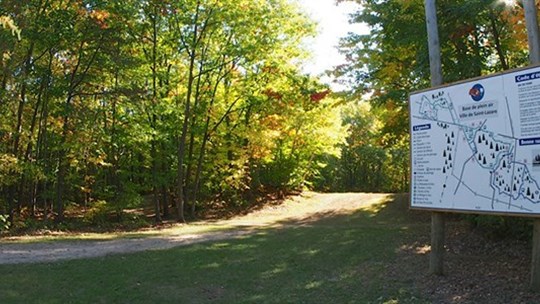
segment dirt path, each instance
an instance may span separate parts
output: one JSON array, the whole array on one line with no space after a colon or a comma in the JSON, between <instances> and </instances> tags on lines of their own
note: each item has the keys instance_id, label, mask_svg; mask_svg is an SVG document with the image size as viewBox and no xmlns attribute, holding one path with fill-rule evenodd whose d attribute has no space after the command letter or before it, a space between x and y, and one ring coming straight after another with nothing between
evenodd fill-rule
<instances>
[{"instance_id":1,"label":"dirt path","mask_svg":"<svg viewBox=\"0 0 540 304\"><path fill-rule=\"evenodd\" d=\"M199 233L187 233L183 226L163 230L145 231L153 236L138 238L114 238L110 240L96 241L67 241L23 243L10 241L0 243L0 264L34 263L73 259L97 257L112 254L128 253L149 250L159 250L209 241L214 241L241 237L256 232L259 228L272 227L282 227L286 225L299 225L326 216L351 213L361 208L369 206L386 198L386 194L346 193L332 193L328 194L312 193L307 193L301 196L295 197L278 206L268 207L253 213L228 220L196 224L202 226L206 224L215 227L223 227L226 231Z\"/></svg>"}]
</instances>

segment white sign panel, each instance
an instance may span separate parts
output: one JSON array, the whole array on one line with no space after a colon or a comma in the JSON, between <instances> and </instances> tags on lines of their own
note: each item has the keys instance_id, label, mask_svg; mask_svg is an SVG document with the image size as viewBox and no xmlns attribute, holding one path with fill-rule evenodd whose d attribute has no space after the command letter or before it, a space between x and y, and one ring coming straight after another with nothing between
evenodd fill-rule
<instances>
[{"instance_id":1,"label":"white sign panel","mask_svg":"<svg viewBox=\"0 0 540 304\"><path fill-rule=\"evenodd\" d=\"M410 99L411 141L411 207L424 209L540 215L540 67L535 67L411 94Z\"/></svg>"}]
</instances>

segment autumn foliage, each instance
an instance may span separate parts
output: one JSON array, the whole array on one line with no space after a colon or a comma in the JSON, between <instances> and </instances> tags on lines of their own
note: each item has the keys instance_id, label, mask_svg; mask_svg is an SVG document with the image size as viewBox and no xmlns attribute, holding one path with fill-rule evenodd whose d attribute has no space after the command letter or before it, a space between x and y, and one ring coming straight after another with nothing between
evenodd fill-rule
<instances>
[{"instance_id":1,"label":"autumn foliage","mask_svg":"<svg viewBox=\"0 0 540 304\"><path fill-rule=\"evenodd\" d=\"M335 154L346 133L339 120L339 109L325 86L309 76L304 76L292 62L300 60L304 51L297 42L314 33L314 24L287 0L267 1L243 0L208 1L204 0L172 1L68 1L0 1L0 224L22 225L27 222L61 223L76 215L85 214L87 224L94 225L131 218L124 210L143 207L159 222L163 219L184 220L218 204L233 207L249 204L271 191L285 192L310 186L320 168L317 157Z\"/></svg>"}]
</instances>

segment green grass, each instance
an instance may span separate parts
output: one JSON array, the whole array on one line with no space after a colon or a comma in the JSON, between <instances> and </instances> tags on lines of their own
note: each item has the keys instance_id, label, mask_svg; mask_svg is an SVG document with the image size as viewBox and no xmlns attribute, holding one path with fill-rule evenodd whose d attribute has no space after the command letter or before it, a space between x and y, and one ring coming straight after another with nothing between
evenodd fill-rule
<instances>
[{"instance_id":1,"label":"green grass","mask_svg":"<svg viewBox=\"0 0 540 304\"><path fill-rule=\"evenodd\" d=\"M408 283L406 279L390 278L385 274L385 269L395 258L397 250L404 240L412 237L412 227L421 226L408 217L402 202L398 203L390 202L380 206L379 210L363 210L351 215L326 218L292 228L264 229L253 235L240 239L201 244L167 250L45 264L7 265L0 266L0 303L349 303L426 303Z\"/></svg>"}]
</instances>

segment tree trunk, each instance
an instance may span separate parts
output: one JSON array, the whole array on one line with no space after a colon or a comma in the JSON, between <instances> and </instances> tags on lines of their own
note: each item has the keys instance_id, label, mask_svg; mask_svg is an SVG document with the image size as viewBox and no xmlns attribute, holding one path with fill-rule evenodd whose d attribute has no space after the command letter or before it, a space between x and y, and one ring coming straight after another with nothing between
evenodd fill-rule
<instances>
[{"instance_id":1,"label":"tree trunk","mask_svg":"<svg viewBox=\"0 0 540 304\"><path fill-rule=\"evenodd\" d=\"M60 150L58 154L58 170L56 182L56 198L55 202L56 214L56 222L58 223L64 221L64 204L65 178L67 171L69 165L66 159L67 152L67 148L65 146L67 142L67 137L69 129L69 112L71 108L71 101L72 97L71 93L66 100L64 107L65 115L64 113L63 122L62 133L60 143Z\"/></svg>"},{"instance_id":2,"label":"tree trunk","mask_svg":"<svg viewBox=\"0 0 540 304\"><path fill-rule=\"evenodd\" d=\"M63 121L62 126L62 132L60 140L60 150L58 154L58 168L56 190L56 204L55 204L57 215L56 222L62 222L64 218L64 204L65 178L69 165L69 164L65 158L68 152L67 143L67 136L69 132L69 120L71 109L71 104L76 89L81 83L85 77L89 69L92 65L101 47L101 42L104 36L102 35L98 44L87 64L82 72L79 75L79 71L83 54L83 50L86 42L81 40L78 50L78 57L77 62L71 73L69 83L69 87L64 105Z\"/></svg>"},{"instance_id":3,"label":"tree trunk","mask_svg":"<svg viewBox=\"0 0 540 304\"><path fill-rule=\"evenodd\" d=\"M157 154L156 147L156 141L154 137L151 144L152 171L153 195L153 201L155 216L155 222L159 224L162 220L161 215L159 195L158 172ZM155 113L152 117L155 119Z\"/></svg>"},{"instance_id":4,"label":"tree trunk","mask_svg":"<svg viewBox=\"0 0 540 304\"><path fill-rule=\"evenodd\" d=\"M168 218L170 214L169 207L169 197L167 189L167 187L163 186L161 188L161 198L162 204L163 216L164 218Z\"/></svg>"},{"instance_id":5,"label":"tree trunk","mask_svg":"<svg viewBox=\"0 0 540 304\"><path fill-rule=\"evenodd\" d=\"M496 50L503 69L504 70L508 70L509 66L507 62L506 57L502 48L499 31L497 28L496 17L494 11L490 8L489 14L491 26L491 29L493 34L495 45Z\"/></svg>"},{"instance_id":6,"label":"tree trunk","mask_svg":"<svg viewBox=\"0 0 540 304\"><path fill-rule=\"evenodd\" d=\"M46 159L51 157L48 154L49 149L47 137L47 129L48 125L47 121L48 115L49 91L45 90L43 103L39 117L38 130L36 146L36 160L39 164L41 161L44 165L43 166L44 173L46 174L51 171L50 169L51 163L50 159L48 160ZM45 78L45 82L48 83L50 82L52 62L54 56L52 50L49 50L49 57L48 70ZM45 195L43 195L43 205L44 221L48 221L47 199ZM46 190L47 183L45 180L40 190L39 183L38 182L36 196L39 196L39 192L45 194Z\"/></svg>"},{"instance_id":7,"label":"tree trunk","mask_svg":"<svg viewBox=\"0 0 540 304\"><path fill-rule=\"evenodd\" d=\"M199 37L199 25L198 27L200 8L200 0L197 2L196 11L194 19L193 36L191 44L191 50L188 50L189 60L188 78L186 100L184 107L184 118L181 132L178 144L177 155L178 162L177 175L177 187L176 191L177 193L175 202L176 216L179 222L185 222L184 211L184 194L185 178L184 161L187 135L190 118L192 114L191 109L191 102L193 91L193 87L195 79L195 63L197 55L197 48Z\"/></svg>"},{"instance_id":8,"label":"tree trunk","mask_svg":"<svg viewBox=\"0 0 540 304\"><path fill-rule=\"evenodd\" d=\"M195 140L195 130L197 119L196 121L197 110L199 106L200 98L201 79L203 74L204 58L204 53L203 58L201 64L199 65L199 69L196 83L195 98L193 109L193 114L190 129L190 136L188 150L188 159L186 173L186 177L185 188L187 193L185 193L185 203L190 206L191 212L191 216L194 217L194 212L196 201L196 181L194 181L194 185L195 186L191 187L190 180L192 175L193 161L194 150Z\"/></svg>"},{"instance_id":9,"label":"tree trunk","mask_svg":"<svg viewBox=\"0 0 540 304\"><path fill-rule=\"evenodd\" d=\"M157 129L157 117L156 113L157 99L157 43L158 31L157 27L158 9L157 5L154 2L153 7L153 12L151 17L152 27L152 64L151 68L152 72L152 108L151 121L152 133L151 148L152 170L152 183L153 201L155 216L155 222L159 224L162 220L161 215L159 195L158 170L159 163L158 165L157 141L156 137Z\"/></svg>"}]
</instances>

